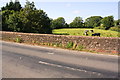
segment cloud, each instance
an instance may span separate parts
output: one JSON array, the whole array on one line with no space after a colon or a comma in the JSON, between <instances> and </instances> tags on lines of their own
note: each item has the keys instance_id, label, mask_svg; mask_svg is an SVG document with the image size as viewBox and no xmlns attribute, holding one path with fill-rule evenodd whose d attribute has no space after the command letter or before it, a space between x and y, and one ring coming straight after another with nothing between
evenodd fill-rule
<instances>
[{"instance_id":1,"label":"cloud","mask_svg":"<svg viewBox=\"0 0 120 80\"><path fill-rule=\"evenodd\" d=\"M79 10L75 10L71 13L78 14L81 12Z\"/></svg>"}]
</instances>

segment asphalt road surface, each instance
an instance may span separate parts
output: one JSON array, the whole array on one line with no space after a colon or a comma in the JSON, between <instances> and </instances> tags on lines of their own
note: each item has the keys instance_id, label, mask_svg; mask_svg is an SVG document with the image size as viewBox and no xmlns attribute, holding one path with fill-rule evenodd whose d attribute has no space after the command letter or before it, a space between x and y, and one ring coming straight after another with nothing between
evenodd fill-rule
<instances>
[{"instance_id":1,"label":"asphalt road surface","mask_svg":"<svg viewBox=\"0 0 120 80\"><path fill-rule=\"evenodd\" d=\"M74 51L70 50L60 49L45 47L28 45L17 43L8 42L2 41L2 77L5 78L117 78L118 76L118 56L104 55L91 53L78 51Z\"/></svg>"}]
</instances>

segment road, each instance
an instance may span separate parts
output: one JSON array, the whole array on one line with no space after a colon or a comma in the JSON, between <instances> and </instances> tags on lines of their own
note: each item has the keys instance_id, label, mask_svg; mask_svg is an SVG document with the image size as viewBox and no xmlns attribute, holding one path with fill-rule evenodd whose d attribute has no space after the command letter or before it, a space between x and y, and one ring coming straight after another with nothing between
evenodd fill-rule
<instances>
[{"instance_id":1,"label":"road","mask_svg":"<svg viewBox=\"0 0 120 80\"><path fill-rule=\"evenodd\" d=\"M5 78L117 78L118 76L118 56L104 55L91 53L85 52L68 50L55 48L45 47L28 45L24 44L8 42L2 41L2 77Z\"/></svg>"}]
</instances>

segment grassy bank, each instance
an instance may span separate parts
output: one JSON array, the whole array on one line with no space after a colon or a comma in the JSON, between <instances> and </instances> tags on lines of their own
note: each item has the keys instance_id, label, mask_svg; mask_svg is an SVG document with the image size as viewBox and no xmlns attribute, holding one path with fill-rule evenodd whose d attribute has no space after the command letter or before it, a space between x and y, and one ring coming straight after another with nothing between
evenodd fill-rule
<instances>
[{"instance_id":1,"label":"grassy bank","mask_svg":"<svg viewBox=\"0 0 120 80\"><path fill-rule=\"evenodd\" d=\"M120 32L119 32L108 30L95 29L83 28L71 28L67 29L69 28L65 28L63 29L55 29L53 30L53 34L67 35L75 35L82 36L86 36L82 34L85 32L83 31L88 30L94 30L94 33L101 33L101 37L120 37ZM88 36L91 36L93 34L90 32L88 32Z\"/></svg>"}]
</instances>

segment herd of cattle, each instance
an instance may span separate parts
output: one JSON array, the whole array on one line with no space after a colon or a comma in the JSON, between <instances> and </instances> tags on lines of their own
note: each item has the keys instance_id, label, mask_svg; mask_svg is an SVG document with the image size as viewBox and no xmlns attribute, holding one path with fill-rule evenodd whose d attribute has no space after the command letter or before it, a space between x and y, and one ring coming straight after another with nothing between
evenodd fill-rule
<instances>
[{"instance_id":1,"label":"herd of cattle","mask_svg":"<svg viewBox=\"0 0 120 80\"><path fill-rule=\"evenodd\" d=\"M91 35L94 36L99 36L100 38L100 33L94 33L94 31L92 30L89 31L94 34ZM83 34L84 35L88 36L88 34L89 30L85 30Z\"/></svg>"}]
</instances>

